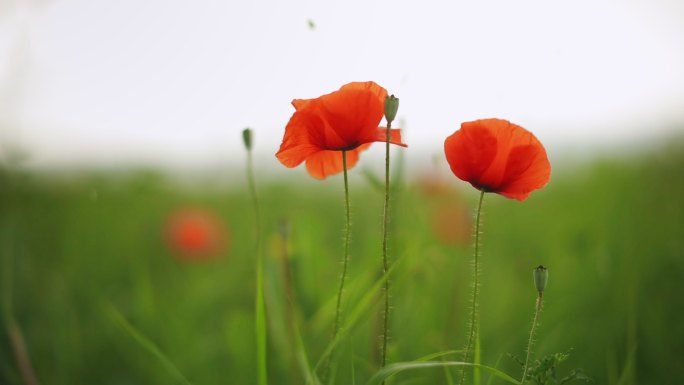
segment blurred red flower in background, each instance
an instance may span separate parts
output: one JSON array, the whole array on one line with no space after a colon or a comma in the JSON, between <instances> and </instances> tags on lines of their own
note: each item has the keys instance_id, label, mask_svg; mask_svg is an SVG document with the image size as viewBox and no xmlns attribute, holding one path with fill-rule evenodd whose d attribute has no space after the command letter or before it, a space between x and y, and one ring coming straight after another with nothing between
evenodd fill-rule
<instances>
[{"instance_id":1,"label":"blurred red flower in background","mask_svg":"<svg viewBox=\"0 0 684 385\"><path fill-rule=\"evenodd\" d=\"M417 181L418 192L424 199L429 227L434 236L443 244L458 246L469 246L472 236L472 215L469 208L463 199L461 189L454 186L437 174L428 171L421 174Z\"/></svg>"},{"instance_id":2,"label":"blurred red flower in background","mask_svg":"<svg viewBox=\"0 0 684 385\"><path fill-rule=\"evenodd\" d=\"M472 214L459 202L448 204L446 203L431 213L431 226L435 235L440 242L450 245L467 246L470 244L472 231Z\"/></svg>"},{"instance_id":3,"label":"blurred red flower in background","mask_svg":"<svg viewBox=\"0 0 684 385\"><path fill-rule=\"evenodd\" d=\"M550 177L551 167L544 147L533 134L521 127L502 119L484 119L462 124L460 129L446 139L444 147L447 160L453 173L459 178L466 181L479 190L497 193L511 199L525 200L531 192L546 185Z\"/></svg>"},{"instance_id":4,"label":"blurred red flower in background","mask_svg":"<svg viewBox=\"0 0 684 385\"><path fill-rule=\"evenodd\" d=\"M229 243L229 235L226 228L220 218L214 212L198 207L184 207L173 211L167 219L165 229L165 238L167 245L178 258L185 261L205 261L215 259L225 250Z\"/></svg>"},{"instance_id":5,"label":"blurred red flower in background","mask_svg":"<svg viewBox=\"0 0 684 385\"><path fill-rule=\"evenodd\" d=\"M283 165L290 168L295 167L306 161L306 168L311 176L320 179L343 171L343 161L340 151L346 151L348 170L358 162L360 151L366 150L372 142L386 142L386 128L378 127L384 114L387 91L376 83L370 82L353 82L345 85L338 90L315 99L295 99L292 103L296 110L287 125L282 144L276 156ZM391 129L391 143L406 147L402 142L399 129Z\"/></svg>"}]
</instances>

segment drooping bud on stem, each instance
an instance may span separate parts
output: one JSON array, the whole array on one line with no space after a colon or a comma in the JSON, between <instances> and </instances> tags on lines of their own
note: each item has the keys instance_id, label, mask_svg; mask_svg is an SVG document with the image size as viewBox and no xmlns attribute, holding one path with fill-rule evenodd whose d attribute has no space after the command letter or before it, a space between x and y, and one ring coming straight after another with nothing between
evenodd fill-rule
<instances>
[{"instance_id":1,"label":"drooping bud on stem","mask_svg":"<svg viewBox=\"0 0 684 385\"><path fill-rule=\"evenodd\" d=\"M385 103L385 117L388 124L390 124L395 119L399 106L399 99L394 96L395 95L391 95L386 98Z\"/></svg>"},{"instance_id":2,"label":"drooping bud on stem","mask_svg":"<svg viewBox=\"0 0 684 385\"><path fill-rule=\"evenodd\" d=\"M242 133L244 146L249 152L252 148L252 130L249 128L245 128Z\"/></svg>"},{"instance_id":3,"label":"drooping bud on stem","mask_svg":"<svg viewBox=\"0 0 684 385\"><path fill-rule=\"evenodd\" d=\"M548 281L548 269L542 265L540 265L534 269L534 281L536 289L540 295L544 291Z\"/></svg>"}]
</instances>

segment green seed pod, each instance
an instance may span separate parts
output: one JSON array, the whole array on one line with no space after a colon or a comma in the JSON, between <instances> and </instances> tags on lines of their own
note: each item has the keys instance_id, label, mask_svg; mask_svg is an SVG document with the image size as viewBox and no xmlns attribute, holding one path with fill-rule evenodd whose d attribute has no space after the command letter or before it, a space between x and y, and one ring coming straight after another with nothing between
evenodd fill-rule
<instances>
[{"instance_id":1,"label":"green seed pod","mask_svg":"<svg viewBox=\"0 0 684 385\"><path fill-rule=\"evenodd\" d=\"M385 104L385 117L388 124L392 122L395 118L399 107L399 99L393 95L386 97Z\"/></svg>"},{"instance_id":2,"label":"green seed pod","mask_svg":"<svg viewBox=\"0 0 684 385\"><path fill-rule=\"evenodd\" d=\"M534 269L534 281L536 289L539 293L543 293L547 285L548 279L548 269L542 265L540 265Z\"/></svg>"},{"instance_id":3,"label":"green seed pod","mask_svg":"<svg viewBox=\"0 0 684 385\"><path fill-rule=\"evenodd\" d=\"M243 137L243 142L245 146L248 151L252 149L252 130L249 128L245 128L242 133Z\"/></svg>"}]
</instances>

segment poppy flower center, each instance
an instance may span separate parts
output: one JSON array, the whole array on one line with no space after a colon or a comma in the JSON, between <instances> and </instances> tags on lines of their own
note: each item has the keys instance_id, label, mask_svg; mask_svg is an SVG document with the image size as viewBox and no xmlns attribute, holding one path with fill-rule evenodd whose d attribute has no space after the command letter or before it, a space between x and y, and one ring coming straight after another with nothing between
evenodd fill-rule
<instances>
[{"instance_id":1,"label":"poppy flower center","mask_svg":"<svg viewBox=\"0 0 684 385\"><path fill-rule=\"evenodd\" d=\"M356 149L361 144L357 141L356 141L351 144L347 146L336 148L333 149L336 151L348 151Z\"/></svg>"}]
</instances>

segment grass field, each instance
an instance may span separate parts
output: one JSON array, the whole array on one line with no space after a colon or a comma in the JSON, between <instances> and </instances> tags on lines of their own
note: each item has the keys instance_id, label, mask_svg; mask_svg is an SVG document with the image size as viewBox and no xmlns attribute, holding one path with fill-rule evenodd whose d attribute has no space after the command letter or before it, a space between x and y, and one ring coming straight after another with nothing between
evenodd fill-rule
<instances>
[{"instance_id":1,"label":"grass field","mask_svg":"<svg viewBox=\"0 0 684 385\"><path fill-rule=\"evenodd\" d=\"M16 338L20 333L36 375L42 384L255 384L257 373L254 329L255 237L253 209L242 174L232 186L181 183L155 172L81 173L58 176L4 167L0 173L0 229L2 324L0 343L0 384L23 384L16 352ZM491 194L485 197L483 218L480 362L520 379L522 369L507 353L523 357L536 299L531 270L541 263L548 267L550 276L533 357L571 350L569 359L559 366L559 378L579 367L598 384L680 384L684 375L684 174L684 147L672 145L622 157L607 157L555 170L550 184L522 203ZM298 178L291 182L262 180L256 172L261 205L268 335L268 375L270 384L305 384L307 364L314 367L330 342L342 252L344 212L341 176L321 182L304 179L302 171L282 170ZM401 362L464 347L472 257L471 223L478 193L452 176L440 181L399 177L392 200L390 257L393 262L389 362ZM381 223L383 192L361 174L362 164L351 172L352 237L350 271L342 315L350 324L335 353L336 384L365 384L378 370L377 349L380 331ZM221 254L209 261L187 261L174 255L163 237L167 217L180 206L202 207L221 217L231 237ZM390 384L449 384L458 369L431 368L398 373ZM480 384L507 383L482 371ZM460 354L451 353L436 360L460 360Z\"/></svg>"}]
</instances>

